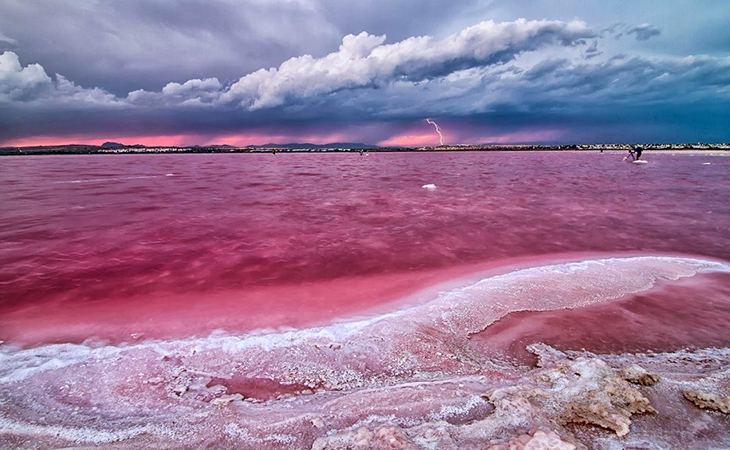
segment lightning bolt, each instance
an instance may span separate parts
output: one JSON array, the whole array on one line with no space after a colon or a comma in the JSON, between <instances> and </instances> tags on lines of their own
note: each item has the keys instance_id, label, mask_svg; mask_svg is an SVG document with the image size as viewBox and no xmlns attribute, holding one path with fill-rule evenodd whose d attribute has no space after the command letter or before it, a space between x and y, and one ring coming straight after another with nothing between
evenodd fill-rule
<instances>
[{"instance_id":1,"label":"lightning bolt","mask_svg":"<svg viewBox=\"0 0 730 450\"><path fill-rule=\"evenodd\" d=\"M439 136L440 145L444 145L443 140L443 136L440 127L435 122L430 119L426 119L427 123L428 123L434 126Z\"/></svg>"}]
</instances>

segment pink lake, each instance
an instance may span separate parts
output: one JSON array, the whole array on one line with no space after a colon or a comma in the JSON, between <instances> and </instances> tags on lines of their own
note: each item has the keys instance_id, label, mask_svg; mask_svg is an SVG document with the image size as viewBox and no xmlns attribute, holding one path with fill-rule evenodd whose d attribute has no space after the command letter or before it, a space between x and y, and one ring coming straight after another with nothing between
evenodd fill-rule
<instances>
[{"instance_id":1,"label":"pink lake","mask_svg":"<svg viewBox=\"0 0 730 450\"><path fill-rule=\"evenodd\" d=\"M721 448L730 441L728 416L695 409L677 393L683 383L717 379L720 393L726 376L700 364L689 372L670 366L680 352L715 352L711 358L722 362L730 346L730 163L729 154L645 154L648 165L624 164L616 152L441 152L437 153L214 154L5 157L0 160L0 402L0 445L9 448L152 448L433 448L456 444L463 448L491 448L548 430L568 444L580 442L598 448L694 448ZM612 367L627 363L654 364L665 380L657 392L641 388L660 414L633 417L632 431L621 441L602 425L587 430L546 417L522 428L496 427L499 405L482 393L536 382L535 357L525 348L538 341L566 353L571 365L579 357L603 358ZM645 354L670 355L650 363ZM697 425L682 433L676 423ZM679 422L661 421L673 414Z\"/></svg>"}]
</instances>

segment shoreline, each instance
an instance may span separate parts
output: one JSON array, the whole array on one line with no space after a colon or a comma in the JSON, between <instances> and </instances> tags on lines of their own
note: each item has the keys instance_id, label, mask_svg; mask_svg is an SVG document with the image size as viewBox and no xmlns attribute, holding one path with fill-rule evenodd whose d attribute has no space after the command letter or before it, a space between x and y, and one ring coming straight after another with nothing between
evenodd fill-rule
<instances>
[{"instance_id":1,"label":"shoreline","mask_svg":"<svg viewBox=\"0 0 730 450\"><path fill-rule=\"evenodd\" d=\"M467 145L424 147L396 147L346 148L315 146L288 147L230 147L222 146L200 147L162 147L128 146L116 148L88 145L73 145L18 147L0 147L0 156L72 155L141 154L262 154L293 153L411 153L436 152L499 152L514 151L518 152L535 151L565 151L589 153L594 152L625 152L635 146L627 144L616 144L596 145L573 144L569 145ZM656 145L642 145L646 154L730 154L730 144L704 144L695 148L693 144L658 144Z\"/></svg>"},{"instance_id":2,"label":"shoreline","mask_svg":"<svg viewBox=\"0 0 730 450\"><path fill-rule=\"evenodd\" d=\"M614 448L615 444L639 448L649 440L667 448L700 449L727 442L727 412L730 348L724 346L609 352L588 348L562 349L542 340L529 340L524 347L535 363L519 364L474 345L471 318L482 315L468 306L464 314L442 314L453 310L427 307L407 317L391 315L380 320L265 335L217 335L176 340L155 340L115 344L92 340L79 344L53 344L26 349L0 346L0 385L24 389L6 389L0 407L7 436L17 448L114 445L124 448L195 448L212 443L215 448L240 448L255 442L260 449L299 448L329 449L382 448L395 441L401 449L452 448L530 448L540 442L552 442L553 448ZM586 277L584 270L549 271L547 276ZM685 421L702 420L701 431L685 433ZM417 320L423 311L433 312L432 328ZM660 278L672 280L672 263ZM663 268L650 260L650 272ZM604 286L592 286L598 292L605 292Z\"/></svg>"}]
</instances>

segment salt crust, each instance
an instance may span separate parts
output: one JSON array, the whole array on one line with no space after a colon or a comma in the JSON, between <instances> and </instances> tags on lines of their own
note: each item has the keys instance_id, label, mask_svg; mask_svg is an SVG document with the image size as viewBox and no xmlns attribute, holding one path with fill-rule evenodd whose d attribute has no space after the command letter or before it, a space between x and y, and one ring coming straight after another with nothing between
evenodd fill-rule
<instances>
[{"instance_id":1,"label":"salt crust","mask_svg":"<svg viewBox=\"0 0 730 450\"><path fill-rule=\"evenodd\" d=\"M539 430L532 435L527 434L516 437L506 444L499 444L488 447L486 450L575 450L576 446L568 442L563 441L558 434L550 430L545 431Z\"/></svg>"},{"instance_id":2,"label":"salt crust","mask_svg":"<svg viewBox=\"0 0 730 450\"><path fill-rule=\"evenodd\" d=\"M723 370L730 362L730 349L710 349L660 354L593 355L587 352L561 352L543 344L535 344L528 348L538 356L540 366L517 383L487 391L484 395L495 407L494 412L487 417L459 427L442 422L424 424L413 427L401 427L390 424L339 431L318 439L312 448L324 450L365 449L373 448L406 449L474 448L492 450L558 450L598 448L635 448L690 449L725 448L723 442L730 442L726 421L715 421L715 432L710 421L696 432L709 434L709 438L695 440L690 433L684 432L686 441L656 441L642 429L643 434L636 439L617 441L604 433L589 432L596 438L589 442L580 442L567 426L572 423L594 425L611 430L616 437L630 438L630 427L634 414L658 414L638 387L651 390L656 386L664 386L652 395L670 396L666 400L682 410L678 387L685 388L684 392L699 392L696 401L701 403L700 407L721 410L721 401L726 401L730 379L730 369ZM667 376L662 377L643 368L638 362L660 368ZM715 360L717 367L706 367L707 360ZM711 376L696 376L707 370L711 371ZM615 369L602 359L610 360ZM686 372L692 372L695 376L687 377Z\"/></svg>"},{"instance_id":3,"label":"salt crust","mask_svg":"<svg viewBox=\"0 0 730 450\"><path fill-rule=\"evenodd\" d=\"M717 389L727 387L726 363L717 363L719 357L730 359L730 350L684 352L655 356L620 356L558 351L542 344L529 347L539 357L540 367L529 371L510 371L497 361L480 360L480 355L469 354L463 344L468 334L538 298L541 310L595 303L646 289L658 279L676 279L704 271L728 271L727 265L709 261L663 256L586 261L524 270L483 280L475 285L443 293L425 305L370 319L322 328L256 336L214 336L176 341L135 343L124 346L59 344L22 351L0 346L0 447L11 441L16 448L54 448L77 444L113 443L121 448L346 448L461 449L508 448L587 448L572 433L574 424L596 426L626 438L636 414L655 412L647 393L677 394L678 401L687 403L679 392L697 392L706 404L717 404ZM257 399L210 383L214 379L231 380L231 387L258 378L289 389L287 396ZM567 305L562 296L576 300ZM291 394L291 385L302 389ZM495 301L485 306L485 298Z\"/></svg>"},{"instance_id":4,"label":"salt crust","mask_svg":"<svg viewBox=\"0 0 730 450\"><path fill-rule=\"evenodd\" d=\"M730 414L730 397L716 394L716 393L699 390L685 390L683 393L686 399L690 401L700 408L718 411L722 412L726 414Z\"/></svg>"},{"instance_id":5,"label":"salt crust","mask_svg":"<svg viewBox=\"0 0 730 450\"><path fill-rule=\"evenodd\" d=\"M709 377L703 378L697 382L697 387L686 389L683 392L684 397L700 408L708 410L718 411L726 414L730 414L730 368L720 372L716 373Z\"/></svg>"},{"instance_id":6,"label":"salt crust","mask_svg":"<svg viewBox=\"0 0 730 450\"><path fill-rule=\"evenodd\" d=\"M627 437L636 414L655 413L647 397L639 389L653 390L657 387L678 385L688 389L726 389L728 385L728 370L712 370L708 376L671 375L667 369L701 370L702 361L714 357L720 366L730 361L730 349L645 355L593 355L587 352L561 352L543 344L533 344L528 349L538 356L539 366L518 379L503 379L498 382L482 376L466 376L456 379L408 384L411 394L403 396L403 387L375 390L362 397L362 391L349 394L356 396L356 402L328 403L331 409L337 409L336 405L351 411L354 404L370 410L365 401L375 395L374 405L382 403L377 395L392 399L395 407L421 391L434 400L437 392L444 392L443 401L452 396L460 397L483 386L482 398L495 407L486 414L478 415L463 423L451 423L444 417L433 416L425 424L393 415L373 416L361 415L362 419L350 426L338 421L338 416L302 416L304 428L275 431L276 427L262 435L245 422L230 422L218 432L214 424L221 419L216 416L236 417L239 408L230 409L241 400L234 400L223 409L209 401L213 409L206 409L201 402L187 422L183 413L178 418L186 429L196 423L195 429L175 430L168 425L150 425L111 432L92 428L28 424L1 418L0 445L3 435L36 437L36 443L21 448L36 448L39 441L49 447L58 447L68 441L95 445L114 443L115 448L143 448L147 446L166 448L198 448L203 442L194 439L209 435L204 429L210 423L209 433L226 435L229 440L208 448L267 448L360 449L436 449L447 448L505 450L560 450L615 447L595 447L579 440L568 425L595 425L608 431L597 433L605 441L609 430L617 437ZM624 375L638 373L660 380L653 386L633 385ZM665 371L661 378L642 367L647 363ZM462 412L468 414L479 403L467 398ZM260 405L262 413L276 411L271 403ZM658 448L704 448L680 444ZM181 401L191 400L189 390L181 394ZM312 440L300 440L308 434Z\"/></svg>"},{"instance_id":7,"label":"salt crust","mask_svg":"<svg viewBox=\"0 0 730 450\"><path fill-rule=\"evenodd\" d=\"M565 354L546 345L536 344L528 348L539 357L540 367L518 383L494 389L482 394L495 408L494 412L485 418L463 426L455 426L444 422L428 423L408 428L389 425L371 428L365 427L335 433L317 440L311 448L321 450L369 449L371 448L422 449L451 448L480 440L484 443L491 443L489 449L567 450L585 447L563 426L572 423L595 425L613 431L618 436L629 434L632 415L642 413L656 413L645 396L621 376L622 371L611 368L598 358L568 359ZM505 442L498 442L503 435ZM523 431L515 436L514 431Z\"/></svg>"},{"instance_id":8,"label":"salt crust","mask_svg":"<svg viewBox=\"0 0 730 450\"><path fill-rule=\"evenodd\" d=\"M659 377L657 375L649 373L647 370L636 364L632 364L624 368L621 372L621 377L632 383L647 386L651 386L655 384L659 381Z\"/></svg>"}]
</instances>

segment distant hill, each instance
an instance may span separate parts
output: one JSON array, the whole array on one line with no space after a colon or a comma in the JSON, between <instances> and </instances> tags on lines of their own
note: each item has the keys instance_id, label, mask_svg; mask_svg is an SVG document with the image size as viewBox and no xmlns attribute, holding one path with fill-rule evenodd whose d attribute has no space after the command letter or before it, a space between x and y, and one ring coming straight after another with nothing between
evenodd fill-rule
<instances>
[{"instance_id":1,"label":"distant hill","mask_svg":"<svg viewBox=\"0 0 730 450\"><path fill-rule=\"evenodd\" d=\"M134 145L123 144L115 142L104 142L101 146L101 148L109 148L113 149L126 148L146 148L148 147L142 144L132 144Z\"/></svg>"},{"instance_id":2,"label":"distant hill","mask_svg":"<svg viewBox=\"0 0 730 450\"><path fill-rule=\"evenodd\" d=\"M272 143L256 146L248 146L252 148L276 148L299 149L323 149L332 148L355 149L363 149L378 148L378 146L361 143L352 143L336 142L334 143L321 144L303 143L298 143L276 144Z\"/></svg>"},{"instance_id":3,"label":"distant hill","mask_svg":"<svg viewBox=\"0 0 730 450\"><path fill-rule=\"evenodd\" d=\"M192 148L219 148L232 149L237 148L237 147L226 144L210 144L208 145L196 145L189 147Z\"/></svg>"}]
</instances>

